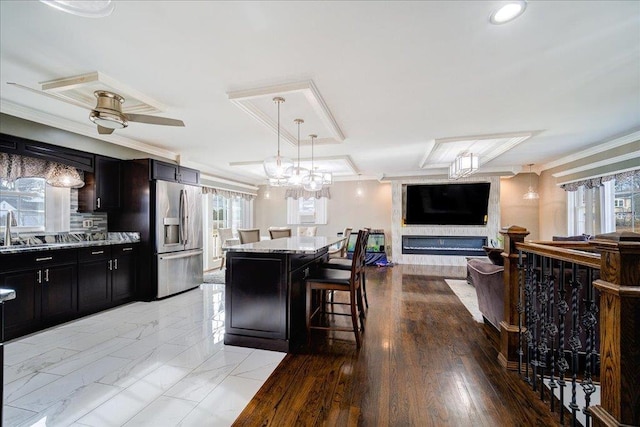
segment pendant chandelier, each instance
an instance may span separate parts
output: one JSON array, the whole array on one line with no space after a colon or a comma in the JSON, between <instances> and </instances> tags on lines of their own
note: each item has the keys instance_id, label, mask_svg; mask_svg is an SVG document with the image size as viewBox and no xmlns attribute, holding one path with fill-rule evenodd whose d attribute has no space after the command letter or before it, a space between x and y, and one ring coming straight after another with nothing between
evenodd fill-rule
<instances>
[{"instance_id":1,"label":"pendant chandelier","mask_svg":"<svg viewBox=\"0 0 640 427\"><path fill-rule=\"evenodd\" d=\"M66 165L60 164L56 164L47 178L46 183L54 187L71 188L82 188L85 184L76 168Z\"/></svg>"},{"instance_id":2,"label":"pendant chandelier","mask_svg":"<svg viewBox=\"0 0 640 427\"><path fill-rule=\"evenodd\" d=\"M303 189L307 191L313 192L321 190L323 186L324 180L323 174L315 170L314 163L314 141L317 136L318 135L312 134L310 135L311 141L312 154L311 159L311 168L308 174L303 177L302 182Z\"/></svg>"},{"instance_id":3,"label":"pendant chandelier","mask_svg":"<svg viewBox=\"0 0 640 427\"><path fill-rule=\"evenodd\" d=\"M265 172L273 186L277 186L286 185L291 172L294 165L292 159L280 156L280 104L286 100L281 97L274 97L273 100L277 105L277 154L264 160L263 164Z\"/></svg>"},{"instance_id":4,"label":"pendant chandelier","mask_svg":"<svg viewBox=\"0 0 640 427\"><path fill-rule=\"evenodd\" d=\"M457 179L468 176L477 171L479 164L479 158L471 153L464 152L466 153L459 154L451 164L449 168L449 179Z\"/></svg>"},{"instance_id":5,"label":"pendant chandelier","mask_svg":"<svg viewBox=\"0 0 640 427\"><path fill-rule=\"evenodd\" d=\"M529 164L529 187L527 192L523 195L523 199L526 200L535 200L539 199L539 194L533 189L532 182L532 169L533 164Z\"/></svg>"},{"instance_id":6,"label":"pendant chandelier","mask_svg":"<svg viewBox=\"0 0 640 427\"><path fill-rule=\"evenodd\" d=\"M297 158L297 165L290 168L291 170L287 172L291 176L288 180L288 185L294 187L298 187L302 186L302 181L303 177L307 175L309 171L305 168L300 168L300 124L304 123L304 119L295 119L294 121L297 125L297 132L298 130L297 139L297 151L298 149Z\"/></svg>"}]
</instances>

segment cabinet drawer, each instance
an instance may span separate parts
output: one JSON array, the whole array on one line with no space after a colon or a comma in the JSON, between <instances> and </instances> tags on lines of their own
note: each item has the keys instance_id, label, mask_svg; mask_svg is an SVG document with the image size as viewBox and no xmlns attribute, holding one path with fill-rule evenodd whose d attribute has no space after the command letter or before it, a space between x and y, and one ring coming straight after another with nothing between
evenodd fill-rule
<instances>
[{"instance_id":1,"label":"cabinet drawer","mask_svg":"<svg viewBox=\"0 0 640 427\"><path fill-rule=\"evenodd\" d=\"M109 259L111 256L111 246L98 246L90 247L79 249L78 258L78 262L83 262L104 259Z\"/></svg>"},{"instance_id":2,"label":"cabinet drawer","mask_svg":"<svg viewBox=\"0 0 640 427\"><path fill-rule=\"evenodd\" d=\"M137 244L122 244L118 245L115 245L111 247L112 255L115 259L116 258L123 255L132 255L136 250Z\"/></svg>"},{"instance_id":3,"label":"cabinet drawer","mask_svg":"<svg viewBox=\"0 0 640 427\"><path fill-rule=\"evenodd\" d=\"M36 269L45 266L57 264L76 263L78 259L76 249L61 249L57 250L40 251L24 253L0 255L1 264L0 271L14 271L26 268L32 268Z\"/></svg>"}]
</instances>

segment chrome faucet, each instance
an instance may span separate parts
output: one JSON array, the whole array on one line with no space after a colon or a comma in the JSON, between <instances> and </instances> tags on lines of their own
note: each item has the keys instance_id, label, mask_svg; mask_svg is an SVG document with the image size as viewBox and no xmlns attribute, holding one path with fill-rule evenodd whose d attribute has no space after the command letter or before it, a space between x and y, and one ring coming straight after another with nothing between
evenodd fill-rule
<instances>
[{"instance_id":1,"label":"chrome faucet","mask_svg":"<svg viewBox=\"0 0 640 427\"><path fill-rule=\"evenodd\" d=\"M17 222L14 214L13 211L9 210L10 211L7 211L5 228L4 241L4 247L11 246L12 241L11 240L11 227L13 226L17 226Z\"/></svg>"}]
</instances>

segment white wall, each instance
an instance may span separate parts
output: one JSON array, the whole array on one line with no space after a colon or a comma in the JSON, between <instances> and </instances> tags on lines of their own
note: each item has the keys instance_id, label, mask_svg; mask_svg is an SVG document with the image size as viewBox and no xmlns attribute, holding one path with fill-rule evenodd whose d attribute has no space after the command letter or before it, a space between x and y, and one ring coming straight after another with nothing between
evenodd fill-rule
<instances>
[{"instance_id":1,"label":"white wall","mask_svg":"<svg viewBox=\"0 0 640 427\"><path fill-rule=\"evenodd\" d=\"M500 224L501 228L514 225L525 227L530 233L525 240L539 240L540 206L540 200L524 200L523 195L528 191L529 183L543 197L541 193L538 176L534 173L529 174L528 172L519 174L510 178L500 178L500 209L501 215Z\"/></svg>"},{"instance_id":2,"label":"white wall","mask_svg":"<svg viewBox=\"0 0 640 427\"><path fill-rule=\"evenodd\" d=\"M327 224L318 226L317 235L334 236L348 226L355 230L365 227L385 230L387 245L390 245L391 219L391 184L370 180L360 182L364 192L363 198L356 197L357 181L346 181L334 182L330 188L331 197L328 201L328 213ZM267 186L260 186L257 198L254 202L254 226L261 229L261 234L267 236L269 226L287 226L287 214L284 188L269 188L270 196L269 200L264 198ZM292 226L294 233L296 226Z\"/></svg>"}]
</instances>

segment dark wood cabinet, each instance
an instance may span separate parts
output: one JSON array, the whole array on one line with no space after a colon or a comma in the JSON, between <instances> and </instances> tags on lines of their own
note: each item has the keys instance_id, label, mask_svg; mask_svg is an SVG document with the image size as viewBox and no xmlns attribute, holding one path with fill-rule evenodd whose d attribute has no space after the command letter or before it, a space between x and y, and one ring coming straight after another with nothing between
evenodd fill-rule
<instances>
[{"instance_id":1,"label":"dark wood cabinet","mask_svg":"<svg viewBox=\"0 0 640 427\"><path fill-rule=\"evenodd\" d=\"M59 250L7 256L3 260L3 267L0 273L0 286L16 290L16 299L7 302L5 309L5 339L11 339L38 330L43 327L76 317L78 312L77 305L77 254L75 250Z\"/></svg>"},{"instance_id":2,"label":"dark wood cabinet","mask_svg":"<svg viewBox=\"0 0 640 427\"><path fill-rule=\"evenodd\" d=\"M188 168L178 165L154 160L152 168L152 179L157 179L167 181L184 183L185 184L200 184L200 172L196 170Z\"/></svg>"},{"instance_id":3,"label":"dark wood cabinet","mask_svg":"<svg viewBox=\"0 0 640 427\"><path fill-rule=\"evenodd\" d=\"M37 282L38 272L41 270L24 270L22 271L10 272L0 274L0 282L3 288L15 289L16 293L16 298L6 303L4 308L5 336L5 341L25 334L34 330L40 325L41 315L41 287Z\"/></svg>"},{"instance_id":4,"label":"dark wood cabinet","mask_svg":"<svg viewBox=\"0 0 640 427\"><path fill-rule=\"evenodd\" d=\"M136 289L136 245L117 245L112 248L113 265L112 276L112 301L115 303L132 299L135 295Z\"/></svg>"},{"instance_id":5,"label":"dark wood cabinet","mask_svg":"<svg viewBox=\"0 0 640 427\"><path fill-rule=\"evenodd\" d=\"M78 190L78 212L108 211L115 210L120 208L121 192L121 161L118 159L95 155L95 172L85 174L85 185Z\"/></svg>"},{"instance_id":6,"label":"dark wood cabinet","mask_svg":"<svg viewBox=\"0 0 640 427\"><path fill-rule=\"evenodd\" d=\"M315 254L257 253L230 251L227 255L227 265L225 292L225 344L243 346L289 352L293 351L304 341L306 308L305 279L313 268L328 257L326 248Z\"/></svg>"},{"instance_id":7,"label":"dark wood cabinet","mask_svg":"<svg viewBox=\"0 0 640 427\"><path fill-rule=\"evenodd\" d=\"M86 248L79 250L78 281L78 299L79 311L83 313L93 312L111 306L111 269L113 263L111 259L111 249L108 245L95 247Z\"/></svg>"},{"instance_id":8,"label":"dark wood cabinet","mask_svg":"<svg viewBox=\"0 0 640 427\"><path fill-rule=\"evenodd\" d=\"M95 156L94 154L73 149L67 148L6 134L0 134L0 151L25 156L37 158L69 165L86 172L94 172L94 166Z\"/></svg>"},{"instance_id":9,"label":"dark wood cabinet","mask_svg":"<svg viewBox=\"0 0 640 427\"><path fill-rule=\"evenodd\" d=\"M117 305L134 297L136 281L135 258L135 245L131 243L126 245L102 246L82 249L79 251L78 288L78 300L80 313L89 313Z\"/></svg>"}]
</instances>

